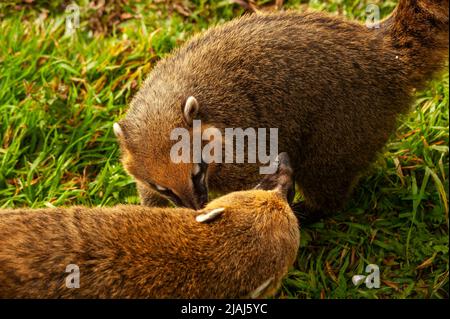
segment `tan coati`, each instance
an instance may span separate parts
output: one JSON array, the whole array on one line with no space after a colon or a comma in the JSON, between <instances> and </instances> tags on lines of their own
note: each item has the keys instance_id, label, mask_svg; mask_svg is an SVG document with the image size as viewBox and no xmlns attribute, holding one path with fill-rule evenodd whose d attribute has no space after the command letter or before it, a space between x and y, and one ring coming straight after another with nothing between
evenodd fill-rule
<instances>
[{"instance_id":1,"label":"tan coati","mask_svg":"<svg viewBox=\"0 0 450 319\"><path fill-rule=\"evenodd\" d=\"M83 207L48 209L21 209L0 211L0 298L218 298L263 297L272 295L278 288L283 277L294 262L299 245L299 232L297 220L286 199L292 197L293 184L292 173L286 154L280 154L278 172L265 177L255 190L235 192L216 199L200 211L184 208L151 208L143 206L120 206L109 208L89 208ZM69 275L65 270L68 265L79 267L79 288L68 288L65 283Z\"/></svg>"},{"instance_id":2,"label":"tan coati","mask_svg":"<svg viewBox=\"0 0 450 319\"><path fill-rule=\"evenodd\" d=\"M400 0L394 12L377 27L370 28L362 24L317 12L300 13L291 11L270 14L248 15L209 30L193 38L170 56L157 64L132 101L127 116L113 127L122 147L124 165L129 173L135 176L143 205L165 205L165 197L180 205L199 208L206 202L208 189L219 193L249 188L258 179L258 164L209 164L173 163L169 156L171 147L175 142L170 139L171 130L178 127L191 128L194 119L202 120L202 129L214 127L222 131L226 128L279 128L279 152L289 152L295 174L295 180L305 199L299 207L300 211L311 217L320 212L332 212L342 208L358 178L385 143L395 128L397 115L409 110L415 89L421 89L431 77L445 65L448 54L448 0Z\"/></svg>"}]
</instances>

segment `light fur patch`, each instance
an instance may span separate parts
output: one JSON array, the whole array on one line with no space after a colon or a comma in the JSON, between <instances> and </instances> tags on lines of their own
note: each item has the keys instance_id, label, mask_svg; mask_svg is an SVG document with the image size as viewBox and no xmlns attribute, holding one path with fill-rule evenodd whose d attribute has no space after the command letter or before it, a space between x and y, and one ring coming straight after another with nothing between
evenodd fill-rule
<instances>
[{"instance_id":1,"label":"light fur patch","mask_svg":"<svg viewBox=\"0 0 450 319\"><path fill-rule=\"evenodd\" d=\"M274 277L271 277L262 284L252 292L250 294L250 298L254 299L259 297L262 293L269 285L272 281L273 281Z\"/></svg>"},{"instance_id":2,"label":"light fur patch","mask_svg":"<svg viewBox=\"0 0 450 319\"><path fill-rule=\"evenodd\" d=\"M118 123L117 122L113 124L113 130L116 137L123 137L123 133L122 129Z\"/></svg>"},{"instance_id":3,"label":"light fur patch","mask_svg":"<svg viewBox=\"0 0 450 319\"><path fill-rule=\"evenodd\" d=\"M192 173L194 176L198 174L198 172L199 174L201 169L199 164L194 164L193 171L193 173Z\"/></svg>"},{"instance_id":4,"label":"light fur patch","mask_svg":"<svg viewBox=\"0 0 450 319\"><path fill-rule=\"evenodd\" d=\"M198 103L195 97L191 96L190 95L186 101L184 109L184 114L185 120L189 123L191 123L193 120L198 111L199 107Z\"/></svg>"},{"instance_id":5,"label":"light fur patch","mask_svg":"<svg viewBox=\"0 0 450 319\"><path fill-rule=\"evenodd\" d=\"M202 223L214 220L215 219L224 212L225 208L217 208L205 214L203 214L196 216L196 221Z\"/></svg>"}]
</instances>

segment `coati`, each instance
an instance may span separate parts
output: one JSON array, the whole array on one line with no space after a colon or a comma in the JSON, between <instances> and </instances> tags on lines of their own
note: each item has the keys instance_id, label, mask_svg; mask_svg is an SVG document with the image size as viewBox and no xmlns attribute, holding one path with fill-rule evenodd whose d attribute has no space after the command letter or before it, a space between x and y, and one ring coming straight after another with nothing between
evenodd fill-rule
<instances>
[{"instance_id":1,"label":"coati","mask_svg":"<svg viewBox=\"0 0 450 319\"><path fill-rule=\"evenodd\" d=\"M320 212L333 212L343 207L360 175L369 164L394 130L397 116L409 110L414 90L423 88L428 80L445 65L448 54L448 0L399 0L398 6L391 15L374 28L318 12L285 12L247 15L211 29L194 37L171 55L157 64L133 99L125 118L114 125L114 130L120 141L125 169L136 179L142 203L146 205L167 205L167 198L176 204L199 209L207 200L208 189L219 194L248 188L257 181L258 164L203 164L186 163L174 164L169 157L171 146L176 142L169 139L172 129L179 127L191 129L194 118L201 120L203 129L214 127L222 131L226 128L279 128L279 152L288 152L291 158L297 185L306 200L296 208L307 216L316 216Z\"/></svg>"},{"instance_id":2,"label":"coati","mask_svg":"<svg viewBox=\"0 0 450 319\"><path fill-rule=\"evenodd\" d=\"M143 206L122 205L110 208L90 208L82 207L47 209L0 210L0 298L218 298L263 297L272 295L280 287L281 280L295 260L299 244L298 222L287 201L293 188L292 171L286 154L280 154L278 172L265 177L256 189L231 193L213 201L200 211L184 208L151 208ZM68 265L79 266L79 288L67 288L66 281L69 274L65 272Z\"/></svg>"}]
</instances>

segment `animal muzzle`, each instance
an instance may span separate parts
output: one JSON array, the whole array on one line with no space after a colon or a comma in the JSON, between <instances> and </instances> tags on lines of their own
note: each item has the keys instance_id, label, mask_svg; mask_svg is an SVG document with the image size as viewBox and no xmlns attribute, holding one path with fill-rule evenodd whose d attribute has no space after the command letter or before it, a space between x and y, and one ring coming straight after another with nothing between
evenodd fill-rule
<instances>
[{"instance_id":1,"label":"animal muzzle","mask_svg":"<svg viewBox=\"0 0 450 319\"><path fill-rule=\"evenodd\" d=\"M197 210L203 208L206 204L208 200L208 194L207 190L201 193L197 192L181 197L180 196L181 205L179 206L185 206L183 207L191 208Z\"/></svg>"}]
</instances>

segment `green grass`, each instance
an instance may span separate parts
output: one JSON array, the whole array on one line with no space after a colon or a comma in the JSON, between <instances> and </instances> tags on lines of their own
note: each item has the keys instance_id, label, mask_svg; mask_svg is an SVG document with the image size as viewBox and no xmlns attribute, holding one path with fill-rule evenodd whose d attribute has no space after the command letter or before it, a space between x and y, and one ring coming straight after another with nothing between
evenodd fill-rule
<instances>
[{"instance_id":1,"label":"green grass","mask_svg":"<svg viewBox=\"0 0 450 319\"><path fill-rule=\"evenodd\" d=\"M45 207L75 205L109 205L138 202L132 179L126 174L120 164L118 147L112 132L112 124L126 112L127 104L139 85L158 60L194 33L242 14L243 8L227 1L172 1L170 5L121 0L116 6L107 7L102 15L87 6L89 1L78 0L81 7L81 24L75 36L64 36L64 11L52 1L29 5L10 1L0 3L0 130L0 207ZM449 298L448 240L449 110L448 72L430 84L428 90L418 93L413 112L400 119L398 129L377 160L358 186L346 212L303 229L298 259L277 297L284 298ZM356 0L302 1L285 1L284 7L303 9L307 6L364 21L365 2ZM354 287L350 280L354 274L363 274L368 263L379 264L381 275L381 289L369 289L364 286ZM395 1L378 1L384 16L395 7ZM258 5L272 5L273 1L259 1Z\"/></svg>"}]
</instances>

